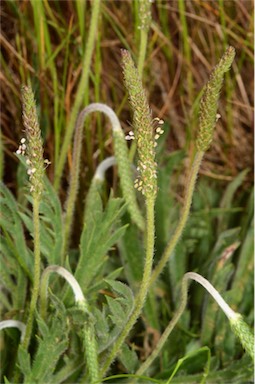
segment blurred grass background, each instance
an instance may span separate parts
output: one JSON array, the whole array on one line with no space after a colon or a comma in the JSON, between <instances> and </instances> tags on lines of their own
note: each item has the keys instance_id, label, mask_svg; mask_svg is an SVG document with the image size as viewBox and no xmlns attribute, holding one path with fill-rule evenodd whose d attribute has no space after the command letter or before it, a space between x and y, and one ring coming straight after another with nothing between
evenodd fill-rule
<instances>
[{"instance_id":1,"label":"blurred grass background","mask_svg":"<svg viewBox=\"0 0 255 384\"><path fill-rule=\"evenodd\" d=\"M146 309L146 326L134 338L142 360L150 353L159 336L160 330L164 329L178 303L178 283L187 270L197 271L209 279L225 296L231 306L244 314L251 325L253 320L253 230L252 226L253 208L252 188L253 154L253 1L230 1L168 1L156 0L152 5L152 20L143 74L144 84L148 92L153 115L164 119L166 132L159 144L159 191L156 210L156 260L160 256L177 220L188 168L198 123L198 105L201 92L211 70L228 45L233 45L237 52L235 62L225 81L219 107L220 116L213 143L203 162L192 211L186 230L157 287L156 294L150 298L150 309ZM64 134L75 98L80 77L91 14L91 1L1 1L1 108L1 160L1 173L7 185L20 199L18 162L14 154L22 135L21 102L20 87L30 80L36 95L45 147L45 155L53 164L46 170L53 183L55 167L58 161ZM129 132L132 118L123 83L120 62L120 49L125 48L131 51L136 60L139 56L139 29L138 0L128 1L102 1L100 20L90 73L89 85L84 94L84 107L91 102L105 102L116 111L125 130ZM169 377L178 358L202 345L209 345L214 356L211 361L212 371L228 366L228 371L212 375L209 382L245 382L246 361L238 365L237 361L242 355L241 347L237 346L223 315L219 314L215 305L198 286L192 286L189 307L162 354L158 371L164 372L162 378ZM106 119L100 115L94 115L86 122L81 178L81 198L77 208L83 205L84 194L98 163L113 152L111 133ZM129 263L125 273L135 280L140 278L135 255L141 248L141 243L131 226L127 231L120 249L125 261L125 254ZM183 362L182 371L190 374L199 372L210 359L208 350L201 349L196 366L193 359ZM70 149L60 196L65 197L67 181L72 162ZM116 188L118 176L109 174L109 183ZM75 223L79 234L83 214ZM133 244L133 249L128 248L128 244Z\"/></svg>"},{"instance_id":2,"label":"blurred grass background","mask_svg":"<svg viewBox=\"0 0 255 384\"><path fill-rule=\"evenodd\" d=\"M152 23L143 76L154 116L162 117L169 126L167 149L171 151L180 148L188 149L197 129L197 103L200 92L207 79L208 75L228 44L236 48L237 54L233 70L228 75L222 96L219 111L221 118L218 124L213 147L208 154L202 170L209 178L229 181L243 169L248 168L252 169L253 83L253 5L251 1L159 1L152 3ZM16 170L16 161L13 155L22 131L20 93L21 84L31 81L36 94L47 156L53 164L48 170L50 178L54 178L54 166L58 159L63 136L74 100L82 68L82 61L91 14L89 1L5 1L1 2L2 45L1 62L1 80L2 84L1 101L2 108L1 121L6 168L5 175L9 184L13 181ZM131 119L123 85L120 64L120 48L127 48L138 58L139 39L138 1L103 1L100 22L90 75L89 86L85 91L84 105L96 101L104 102L113 107L118 114L124 127L128 130ZM112 153L111 135L98 115L87 125L85 141L84 169L89 178L99 160Z\"/></svg>"}]
</instances>

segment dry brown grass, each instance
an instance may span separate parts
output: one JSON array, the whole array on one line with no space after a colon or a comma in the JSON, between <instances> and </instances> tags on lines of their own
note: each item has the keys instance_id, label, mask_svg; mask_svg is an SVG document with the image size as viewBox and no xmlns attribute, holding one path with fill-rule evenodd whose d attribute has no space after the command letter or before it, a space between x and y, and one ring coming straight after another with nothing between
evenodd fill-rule
<instances>
[{"instance_id":1,"label":"dry brown grass","mask_svg":"<svg viewBox=\"0 0 255 384\"><path fill-rule=\"evenodd\" d=\"M144 82L147 87L153 114L162 118L171 126L168 141L168 150L174 150L186 146L195 134L197 122L196 98L206 81L210 71L224 51L224 45L231 44L236 48L237 54L234 66L226 82L222 96L219 111L222 117L218 124L214 142L201 171L208 176L217 179L229 180L245 168L253 168L253 40L253 5L251 1L223 1L224 13L222 17L220 1L185 1L188 41L191 56L190 63L185 52L183 26L177 1L156 1L153 5L153 20L144 72ZM34 79L39 100L43 132L45 136L47 157L54 158L54 135L53 108L55 95L53 89L51 71L39 59L41 48L46 50L44 40L40 48L36 39L35 25L30 1L20 1L13 6L10 2L1 2L2 31L1 36L2 49L1 86L1 121L6 157L6 166L5 177L9 184L13 178L15 169L13 152L16 148L22 129L20 102L20 86L30 78ZM99 70L99 91L95 91L95 83L91 78L89 93L90 101L99 100L109 104L119 113L124 127L128 128L131 119L128 104L123 102L124 90L120 65L120 49L124 46L132 50L137 57L138 52L138 32L135 28L135 2L127 1L103 1L98 52L95 56L91 70L93 75ZM81 46L85 40L80 33L75 2L70 1L48 2L47 21L52 24L49 28L52 52L60 51L54 60L59 78L58 90L62 98L60 108L64 108L64 119L61 123L61 130L65 127L75 95L77 84L82 70L81 63ZM103 129L101 138L97 139L96 119L93 119L90 156L94 154L93 161L85 155L84 160L90 167L94 167L97 160L96 152L99 144L107 154L112 152L111 140ZM70 39L65 86L60 82L67 51L62 43L68 31L72 31ZM89 23L89 3L87 2L86 22ZM192 79L192 89L189 88L188 77Z\"/></svg>"}]
</instances>

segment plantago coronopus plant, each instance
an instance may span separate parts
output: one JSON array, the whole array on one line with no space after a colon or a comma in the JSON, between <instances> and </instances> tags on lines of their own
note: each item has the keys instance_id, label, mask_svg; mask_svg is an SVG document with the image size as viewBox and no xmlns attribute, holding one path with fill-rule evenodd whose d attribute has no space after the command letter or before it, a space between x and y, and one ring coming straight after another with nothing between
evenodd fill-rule
<instances>
[{"instance_id":1,"label":"plantago coronopus plant","mask_svg":"<svg viewBox=\"0 0 255 384\"><path fill-rule=\"evenodd\" d=\"M154 124L147 99L143 88L141 79L137 69L134 64L129 51L122 50L122 62L125 84L128 91L131 105L133 112L133 119L134 133L130 133L129 137L134 137L137 144L138 154L138 163L139 179L135 181L135 187L144 195L146 207L146 222L145 257L143 275L139 291L136 296L134 308L125 326L114 344L112 349L102 367L101 374L104 375L108 369L111 363L115 358L125 339L140 315L147 296L151 275L154 252L154 238L155 234L154 217L154 208L157 191L157 165L155 159L155 140Z\"/></svg>"},{"instance_id":2,"label":"plantago coronopus plant","mask_svg":"<svg viewBox=\"0 0 255 384\"><path fill-rule=\"evenodd\" d=\"M40 231L39 208L43 187L43 180L45 164L49 164L49 160L44 161L43 156L43 149L41 135L33 92L30 86L23 86L22 91L23 122L25 129L25 138L21 138L21 144L17 152L26 156L26 163L28 167L27 173L29 174L30 189L33 199L33 219L34 241L34 274L33 287L29 313L26 330L23 342L23 346L28 349L32 328L35 310L39 292L40 274L40 264L41 260L40 253Z\"/></svg>"}]
</instances>

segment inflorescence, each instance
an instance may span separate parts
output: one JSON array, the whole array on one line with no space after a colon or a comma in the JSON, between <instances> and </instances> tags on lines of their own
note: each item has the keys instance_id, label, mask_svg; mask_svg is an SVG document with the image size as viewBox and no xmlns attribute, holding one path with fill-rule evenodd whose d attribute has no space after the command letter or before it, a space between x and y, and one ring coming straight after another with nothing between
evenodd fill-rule
<instances>
[{"instance_id":1,"label":"inflorescence","mask_svg":"<svg viewBox=\"0 0 255 384\"><path fill-rule=\"evenodd\" d=\"M26 163L28 167L27 172L29 176L30 186L30 192L35 195L40 196L42 189L42 182L44 170L51 162L47 159L43 160L43 149L41 135L36 109L36 105L34 97L33 92L30 86L23 86L22 89L23 115L23 125L24 123L26 137L21 139L19 147L16 153L26 157Z\"/></svg>"},{"instance_id":2,"label":"inflorescence","mask_svg":"<svg viewBox=\"0 0 255 384\"><path fill-rule=\"evenodd\" d=\"M27 169L27 173L29 176L30 183L31 182L36 172L36 168L34 166L33 168L33 163L29 158L26 152L27 147L26 142L26 138L21 138L19 147L18 148L16 151L17 156L18 155L21 155L26 157L26 163L29 168ZM51 163L48 159L44 159L44 169L46 169ZM35 188L32 183L31 183L30 190L30 192L34 192Z\"/></svg>"},{"instance_id":3,"label":"inflorescence","mask_svg":"<svg viewBox=\"0 0 255 384\"><path fill-rule=\"evenodd\" d=\"M164 132L162 128L164 121L157 117L152 120L152 128L153 128L155 132L154 137L154 147L158 146L158 142L157 142L160 137ZM143 182L141 178L136 178L134 182L134 187L139 191L144 194ZM141 169L146 170L148 165L144 162L139 161L139 164L137 168L136 168L139 173L140 173ZM131 130L125 137L126 140L130 141L135 140L135 136L133 131ZM154 172L154 177L156 178L157 177L156 172Z\"/></svg>"}]
</instances>

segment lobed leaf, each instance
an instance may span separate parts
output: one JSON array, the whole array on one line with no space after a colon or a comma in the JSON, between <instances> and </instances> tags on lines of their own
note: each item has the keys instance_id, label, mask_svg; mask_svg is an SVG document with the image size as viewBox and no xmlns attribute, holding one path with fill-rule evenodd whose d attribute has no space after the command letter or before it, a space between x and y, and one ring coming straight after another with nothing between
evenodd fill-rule
<instances>
[{"instance_id":1,"label":"lobed leaf","mask_svg":"<svg viewBox=\"0 0 255 384\"><path fill-rule=\"evenodd\" d=\"M125 210L125 206L123 206L123 200L118 198L110 198L110 199L104 211L102 207L101 200L96 196L98 203L93 213L92 211L88 222L84 224L84 226L81 237L80 246L80 256L77 267L75 272L75 276L80 285L83 290L87 289L95 277L99 278L98 272L104 263L105 262L107 253L111 248L123 235L125 231L125 226L115 229L117 221L119 220Z\"/></svg>"},{"instance_id":2,"label":"lobed leaf","mask_svg":"<svg viewBox=\"0 0 255 384\"><path fill-rule=\"evenodd\" d=\"M31 383L44 383L51 382L51 378L55 370L57 364L59 360L68 347L68 331L66 319L59 316L54 316L50 327L47 326L41 318L38 318L38 322L39 328L42 333L42 337L38 337L38 347L33 363L31 370L28 374L25 374L24 382Z\"/></svg>"}]
</instances>

